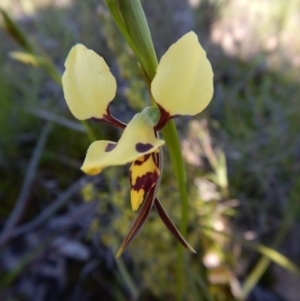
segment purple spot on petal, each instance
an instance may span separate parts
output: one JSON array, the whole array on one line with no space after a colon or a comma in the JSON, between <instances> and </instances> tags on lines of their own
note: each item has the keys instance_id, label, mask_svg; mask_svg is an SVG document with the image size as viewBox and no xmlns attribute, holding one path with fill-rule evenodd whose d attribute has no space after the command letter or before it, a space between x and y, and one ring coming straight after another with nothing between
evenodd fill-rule
<instances>
[{"instance_id":1,"label":"purple spot on petal","mask_svg":"<svg viewBox=\"0 0 300 301\"><path fill-rule=\"evenodd\" d=\"M116 144L110 143L109 142L105 149L105 152L107 152L111 151L115 148Z\"/></svg>"},{"instance_id":2,"label":"purple spot on petal","mask_svg":"<svg viewBox=\"0 0 300 301\"><path fill-rule=\"evenodd\" d=\"M137 143L136 146L136 150L141 153L142 153L146 152L152 148L153 148L153 145L148 143L146 144L141 143Z\"/></svg>"}]
</instances>

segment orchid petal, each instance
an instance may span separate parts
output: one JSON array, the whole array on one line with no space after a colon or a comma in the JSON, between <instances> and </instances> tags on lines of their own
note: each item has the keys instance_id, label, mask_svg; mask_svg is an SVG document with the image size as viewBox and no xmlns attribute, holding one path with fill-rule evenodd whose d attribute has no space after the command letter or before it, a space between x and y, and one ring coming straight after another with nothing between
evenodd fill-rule
<instances>
[{"instance_id":1,"label":"orchid petal","mask_svg":"<svg viewBox=\"0 0 300 301\"><path fill-rule=\"evenodd\" d=\"M156 74L151 84L151 91L157 103L170 118L179 115L195 115L201 112L209 103L213 94L213 72L210 63L206 57L206 53L201 46L195 33L190 31L172 45L162 57L158 66Z\"/></svg>"},{"instance_id":2,"label":"orchid petal","mask_svg":"<svg viewBox=\"0 0 300 301\"><path fill-rule=\"evenodd\" d=\"M139 113L134 116L125 129L118 143L107 141L99 141L93 142L89 148L84 162L81 168L84 172L90 175L94 175L100 173L104 167L123 165L138 159L142 156L153 152L165 143L164 141L156 138L153 129L154 125L150 117L143 113Z\"/></svg>"},{"instance_id":3,"label":"orchid petal","mask_svg":"<svg viewBox=\"0 0 300 301\"><path fill-rule=\"evenodd\" d=\"M64 95L69 108L75 117L80 120L88 119L94 117L102 120L104 116L108 114L108 108L109 104L115 96L116 90L116 81L109 69L103 58L98 55L92 50L88 49L83 44L76 44L71 50L66 60L65 65L66 69L63 75L62 80Z\"/></svg>"}]
</instances>

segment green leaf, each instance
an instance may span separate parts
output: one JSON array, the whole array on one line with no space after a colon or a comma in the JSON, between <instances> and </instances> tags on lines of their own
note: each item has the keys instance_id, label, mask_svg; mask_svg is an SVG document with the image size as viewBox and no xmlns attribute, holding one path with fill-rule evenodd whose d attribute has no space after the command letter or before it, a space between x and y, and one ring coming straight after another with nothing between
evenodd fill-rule
<instances>
[{"instance_id":1,"label":"green leaf","mask_svg":"<svg viewBox=\"0 0 300 301\"><path fill-rule=\"evenodd\" d=\"M6 31L18 44L29 52L32 53L34 53L33 49L29 41L26 36L21 30L17 23L13 21L13 20L4 10L0 8L0 12L2 15L4 22L4 28Z\"/></svg>"},{"instance_id":2,"label":"green leaf","mask_svg":"<svg viewBox=\"0 0 300 301\"><path fill-rule=\"evenodd\" d=\"M151 80L152 80L156 72L157 63L157 59L149 28L147 22L143 9L141 5L140 0L105 0L106 3L113 17L116 24L124 37L136 55L141 65L148 75Z\"/></svg>"}]
</instances>

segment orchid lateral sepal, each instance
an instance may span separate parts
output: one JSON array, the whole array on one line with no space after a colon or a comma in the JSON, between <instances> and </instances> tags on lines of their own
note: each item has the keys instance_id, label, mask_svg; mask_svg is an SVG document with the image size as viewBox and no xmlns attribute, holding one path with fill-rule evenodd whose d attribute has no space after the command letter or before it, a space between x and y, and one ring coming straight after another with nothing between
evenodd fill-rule
<instances>
[{"instance_id":1,"label":"orchid lateral sepal","mask_svg":"<svg viewBox=\"0 0 300 301\"><path fill-rule=\"evenodd\" d=\"M135 238L142 228L148 217L153 205L155 198L154 199L155 186L151 188L151 189L147 195L137 216L130 229L128 233L124 239L115 257L119 257L125 250Z\"/></svg>"},{"instance_id":2,"label":"orchid lateral sepal","mask_svg":"<svg viewBox=\"0 0 300 301\"><path fill-rule=\"evenodd\" d=\"M197 253L188 243L180 233L168 215L158 198L155 198L154 205L161 219L165 225L168 229L173 235L181 245L189 251L193 253Z\"/></svg>"},{"instance_id":3,"label":"orchid lateral sepal","mask_svg":"<svg viewBox=\"0 0 300 301\"><path fill-rule=\"evenodd\" d=\"M141 230L148 217L151 210L154 205L161 219L167 228L181 245L186 249L193 253L197 253L189 244L180 233L164 209L158 198L154 197L155 191L156 187L152 187L145 199L143 204L139 212L128 233L124 239L116 255L116 258L122 254L135 238Z\"/></svg>"}]
</instances>

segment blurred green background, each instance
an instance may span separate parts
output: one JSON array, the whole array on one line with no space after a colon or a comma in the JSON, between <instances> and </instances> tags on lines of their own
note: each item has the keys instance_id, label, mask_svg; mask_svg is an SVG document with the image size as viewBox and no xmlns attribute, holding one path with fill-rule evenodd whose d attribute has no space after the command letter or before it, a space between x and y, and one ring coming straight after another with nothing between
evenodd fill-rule
<instances>
[{"instance_id":1,"label":"blurred green background","mask_svg":"<svg viewBox=\"0 0 300 301\"><path fill-rule=\"evenodd\" d=\"M187 172L189 197L189 226L187 239L197 251L197 255L185 253L185 300L202 300L299 301L300 291L300 139L299 131L300 65L300 0L265 0L188 0L143 0L143 5L159 58L182 35L191 30L195 31L213 67L215 92L209 107L195 118L181 118L177 120ZM120 259L115 260L114 256L136 215L131 209L129 195L128 166L107 169L97 177L84 176L79 169L91 140L107 139L117 141L121 132L107 125L89 122L90 130L71 115L65 103L60 85L44 70L28 59L26 64L12 58L11 51L24 51L2 18L0 33L0 230L0 299L4 301L20 300L41 301L67 300L71 301L114 300L176 300L176 240L169 234L154 209L139 235ZM113 114L126 123L150 101L134 56L117 30L103 2L99 0L0 0L0 6L20 28L39 56L51 61L61 74L64 70L64 61L71 47L77 43L81 43L105 58L118 82L118 92L112 106ZM164 170L159 196L176 225L180 224L180 205L177 184L165 149Z\"/></svg>"}]
</instances>

